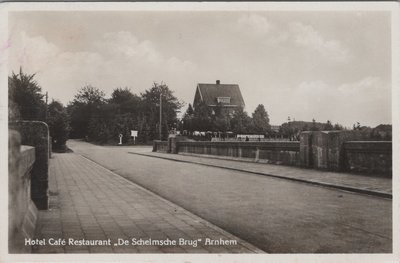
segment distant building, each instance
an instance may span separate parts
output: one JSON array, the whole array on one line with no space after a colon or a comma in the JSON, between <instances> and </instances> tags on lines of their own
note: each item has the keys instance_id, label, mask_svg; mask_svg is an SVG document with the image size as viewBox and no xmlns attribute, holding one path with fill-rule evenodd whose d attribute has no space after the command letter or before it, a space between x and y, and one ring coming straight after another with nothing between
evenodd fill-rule
<instances>
[{"instance_id":1,"label":"distant building","mask_svg":"<svg viewBox=\"0 0 400 263\"><path fill-rule=\"evenodd\" d=\"M279 125L270 125L271 131L278 133L280 131L280 127L282 126Z\"/></svg>"},{"instance_id":2,"label":"distant building","mask_svg":"<svg viewBox=\"0 0 400 263\"><path fill-rule=\"evenodd\" d=\"M204 103L211 108L214 113L217 106L220 106L222 110L231 115L239 108L244 108L245 104L239 87L237 84L221 84L218 79L215 84L207 84L199 83L197 86L193 106L195 109L200 103Z\"/></svg>"}]
</instances>

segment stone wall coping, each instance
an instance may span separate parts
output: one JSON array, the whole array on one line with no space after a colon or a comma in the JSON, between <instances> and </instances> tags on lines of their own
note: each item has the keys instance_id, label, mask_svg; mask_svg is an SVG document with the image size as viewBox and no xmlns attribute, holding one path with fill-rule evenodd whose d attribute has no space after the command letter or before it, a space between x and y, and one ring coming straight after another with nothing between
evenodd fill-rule
<instances>
[{"instance_id":1,"label":"stone wall coping","mask_svg":"<svg viewBox=\"0 0 400 263\"><path fill-rule=\"evenodd\" d=\"M347 141L344 143L353 144L362 144L366 143L377 144L392 144L392 141Z\"/></svg>"},{"instance_id":2,"label":"stone wall coping","mask_svg":"<svg viewBox=\"0 0 400 263\"><path fill-rule=\"evenodd\" d=\"M300 146L300 142L296 141L279 141L257 142L233 142L229 141L229 142L220 141L216 142L204 141L193 142L189 141L180 141L176 143L180 146L188 145L209 146L214 146L219 147L217 146L232 147L242 147L247 148L247 147L263 149L278 149L295 151L299 151Z\"/></svg>"},{"instance_id":3,"label":"stone wall coping","mask_svg":"<svg viewBox=\"0 0 400 263\"><path fill-rule=\"evenodd\" d=\"M35 161L35 148L31 146L22 145L20 150L21 154L20 164L19 168L22 174L24 174L31 169Z\"/></svg>"},{"instance_id":4,"label":"stone wall coping","mask_svg":"<svg viewBox=\"0 0 400 263\"><path fill-rule=\"evenodd\" d=\"M326 134L333 133L341 133L344 131L338 130L334 130L330 131L319 131Z\"/></svg>"},{"instance_id":5,"label":"stone wall coping","mask_svg":"<svg viewBox=\"0 0 400 263\"><path fill-rule=\"evenodd\" d=\"M252 146L257 145L264 145L279 144L298 145L299 143L299 141L246 141L212 141L179 141L179 143L198 144L210 144L220 145L224 144L229 145L229 144L238 145L250 145Z\"/></svg>"},{"instance_id":6,"label":"stone wall coping","mask_svg":"<svg viewBox=\"0 0 400 263\"><path fill-rule=\"evenodd\" d=\"M45 124L45 125L48 129L48 126L46 122L34 120L16 120L14 121L10 121L9 124L17 123L32 124L41 124L39 125Z\"/></svg>"}]
</instances>

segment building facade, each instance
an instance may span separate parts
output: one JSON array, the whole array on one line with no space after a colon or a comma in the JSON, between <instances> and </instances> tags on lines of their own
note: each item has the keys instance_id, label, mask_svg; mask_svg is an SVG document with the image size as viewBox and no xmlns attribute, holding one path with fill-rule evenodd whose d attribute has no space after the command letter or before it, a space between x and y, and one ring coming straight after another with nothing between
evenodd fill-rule
<instances>
[{"instance_id":1,"label":"building facade","mask_svg":"<svg viewBox=\"0 0 400 263\"><path fill-rule=\"evenodd\" d=\"M215 84L210 84L200 83L197 85L193 105L194 108L198 107L202 102L206 105L211 109L214 114L217 108L230 115L233 115L239 108L243 109L245 106L245 104L238 84L221 84L218 79Z\"/></svg>"}]
</instances>

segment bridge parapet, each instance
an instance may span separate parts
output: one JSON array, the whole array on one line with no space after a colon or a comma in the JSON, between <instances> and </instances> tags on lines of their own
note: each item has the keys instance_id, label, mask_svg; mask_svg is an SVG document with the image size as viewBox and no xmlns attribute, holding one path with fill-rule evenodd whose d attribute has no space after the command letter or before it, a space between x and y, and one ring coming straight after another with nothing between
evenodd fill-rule
<instances>
[{"instance_id":1,"label":"bridge parapet","mask_svg":"<svg viewBox=\"0 0 400 263\"><path fill-rule=\"evenodd\" d=\"M31 198L31 174L35 161L35 147L21 145L21 137L18 132L11 130L9 132L9 147L8 151L9 155L9 164L8 162L9 171L8 183L9 191L9 253L27 253L31 252L31 247L24 244L25 238L32 238L34 234L38 212L36 207Z\"/></svg>"},{"instance_id":2,"label":"bridge parapet","mask_svg":"<svg viewBox=\"0 0 400 263\"><path fill-rule=\"evenodd\" d=\"M21 136L21 144L35 147L35 162L32 169L31 190L31 197L33 201L38 209L48 209L48 175L50 143L48 127L46 123L38 121L18 121L9 123L9 128L18 131Z\"/></svg>"},{"instance_id":3,"label":"bridge parapet","mask_svg":"<svg viewBox=\"0 0 400 263\"><path fill-rule=\"evenodd\" d=\"M153 151L157 151L169 153L200 154L199 155L219 156L256 162L289 165L324 170L342 172L367 173L387 176L391 176L392 168L392 155L391 148L392 142L388 141L367 142L363 142L365 135L357 131L305 131L300 134L300 141L260 141L256 142L230 141L190 141L180 138L171 138L167 141L154 141Z\"/></svg>"}]
</instances>

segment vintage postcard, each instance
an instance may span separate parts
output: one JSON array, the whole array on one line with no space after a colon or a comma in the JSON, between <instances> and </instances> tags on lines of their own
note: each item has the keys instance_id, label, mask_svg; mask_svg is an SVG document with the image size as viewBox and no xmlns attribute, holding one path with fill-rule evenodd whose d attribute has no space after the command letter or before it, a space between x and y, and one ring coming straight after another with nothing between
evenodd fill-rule
<instances>
[{"instance_id":1,"label":"vintage postcard","mask_svg":"<svg viewBox=\"0 0 400 263\"><path fill-rule=\"evenodd\" d=\"M2 215L1 262L105 261L148 262L399 262L399 168L396 162L399 158L399 7L397 2L336 2L284 3L253 2L77 3L1 3L0 8L1 147Z\"/></svg>"}]
</instances>

